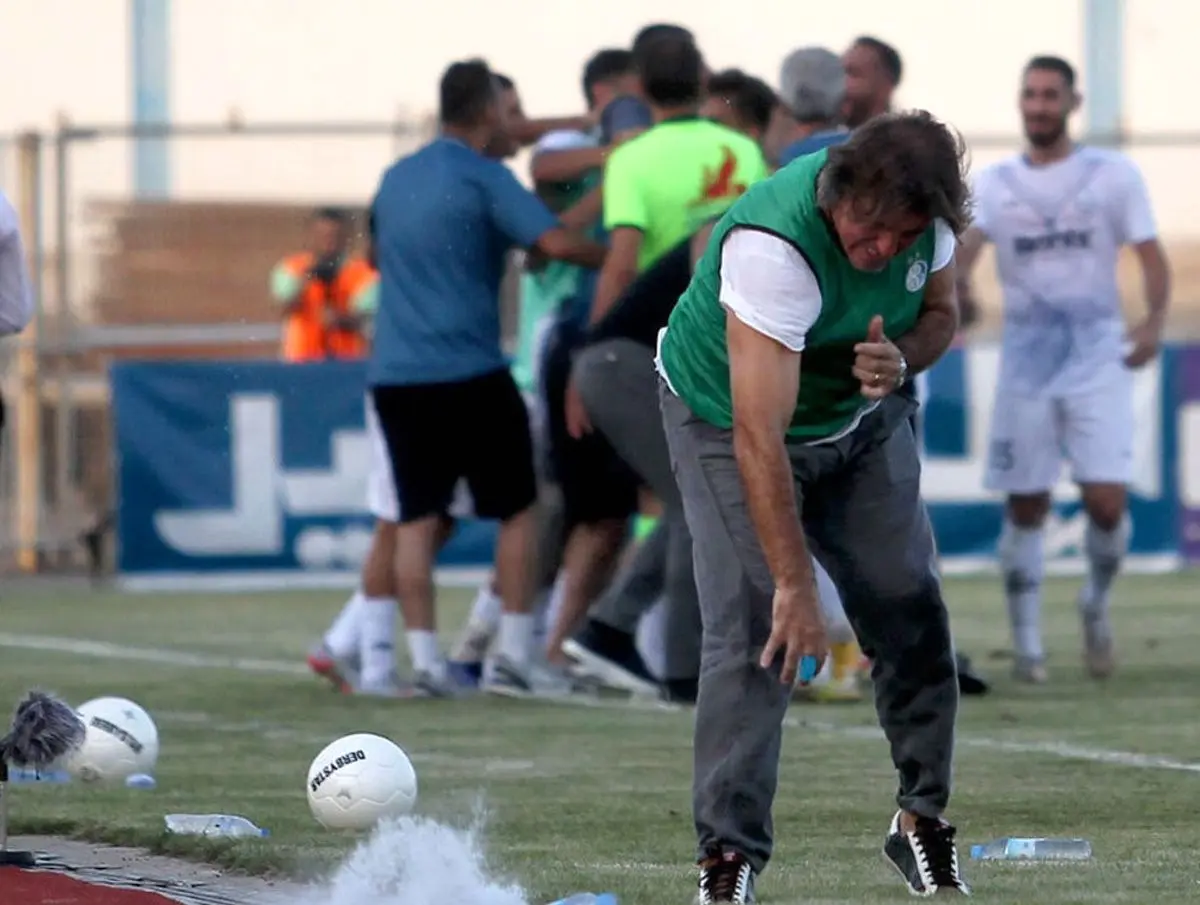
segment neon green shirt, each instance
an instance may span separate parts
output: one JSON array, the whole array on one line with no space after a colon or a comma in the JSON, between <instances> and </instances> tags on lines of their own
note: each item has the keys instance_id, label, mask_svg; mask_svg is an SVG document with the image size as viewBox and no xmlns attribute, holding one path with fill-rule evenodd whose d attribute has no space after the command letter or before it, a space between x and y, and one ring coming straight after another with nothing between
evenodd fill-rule
<instances>
[{"instance_id":1,"label":"neon green shirt","mask_svg":"<svg viewBox=\"0 0 1200 905\"><path fill-rule=\"evenodd\" d=\"M747 188L768 176L768 166L758 145L747 136L704 118L689 117L663 121L610 153L604 173L604 227L610 231L622 227L638 229L644 234L638 261L639 270L645 270L661 256L697 231L704 223L722 214Z\"/></svg>"}]
</instances>

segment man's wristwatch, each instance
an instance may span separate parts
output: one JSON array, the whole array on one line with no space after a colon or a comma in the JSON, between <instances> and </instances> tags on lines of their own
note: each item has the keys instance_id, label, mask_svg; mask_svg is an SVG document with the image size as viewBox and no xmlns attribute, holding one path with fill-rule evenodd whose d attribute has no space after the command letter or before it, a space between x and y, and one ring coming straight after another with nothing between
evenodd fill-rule
<instances>
[{"instance_id":1,"label":"man's wristwatch","mask_svg":"<svg viewBox=\"0 0 1200 905\"><path fill-rule=\"evenodd\" d=\"M901 353L899 360L899 369L895 384L895 389L899 389L907 382L908 376L908 364L906 359Z\"/></svg>"}]
</instances>

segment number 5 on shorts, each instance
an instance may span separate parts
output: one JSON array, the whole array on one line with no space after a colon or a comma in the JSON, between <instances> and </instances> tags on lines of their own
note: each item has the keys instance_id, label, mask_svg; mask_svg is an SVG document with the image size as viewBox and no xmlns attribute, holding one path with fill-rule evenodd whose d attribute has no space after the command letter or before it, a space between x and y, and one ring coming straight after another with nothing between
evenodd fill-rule
<instances>
[{"instance_id":1,"label":"number 5 on shorts","mask_svg":"<svg viewBox=\"0 0 1200 905\"><path fill-rule=\"evenodd\" d=\"M996 440L991 442L989 455L991 468L997 471L1007 472L1014 467L1013 442L1009 440Z\"/></svg>"}]
</instances>

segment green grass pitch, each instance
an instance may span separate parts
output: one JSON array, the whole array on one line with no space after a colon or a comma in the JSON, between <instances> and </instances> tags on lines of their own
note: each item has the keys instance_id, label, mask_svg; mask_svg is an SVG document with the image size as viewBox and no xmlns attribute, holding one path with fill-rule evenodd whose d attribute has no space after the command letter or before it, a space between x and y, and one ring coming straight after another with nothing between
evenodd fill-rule
<instances>
[{"instance_id":1,"label":"green grass pitch","mask_svg":"<svg viewBox=\"0 0 1200 905\"><path fill-rule=\"evenodd\" d=\"M309 762L324 744L342 734L363 730L388 735L409 751L420 775L422 812L465 824L479 799L487 804L487 855L496 875L519 881L535 903L578 890L614 890L625 905L685 904L693 894L693 840L690 821L690 713L609 702L597 708L480 698L453 702L358 700L339 696L303 672L303 654L341 602L337 593L131 595L38 585L7 590L0 605L0 703L14 701L29 687L49 688L75 703L109 693L136 699L157 718L162 742L156 791L53 785L13 789L14 832L68 835L204 859L250 873L310 875L329 869L356 839L323 831L308 814L303 781ZM947 586L958 643L995 682L992 696L963 700L952 819L960 828L966 877L989 903L1192 903L1200 900L1200 819L1200 609L1195 575L1123 578L1114 604L1121 671L1105 685L1083 678L1071 580L1047 585L1046 616L1052 683L1043 688L1016 687L1008 680L1003 606L997 580L951 580ZM904 902L908 897L878 853L892 809L895 780L869 704L836 706L794 705L789 723L776 814L777 852L758 889L766 903ZM1010 834L1084 836L1094 843L1092 862L1067 865L978 864L965 860L968 844ZM178 812L240 812L273 832L267 841L198 840L163 835L162 815ZM465 614L466 592L447 590L441 603L446 637Z\"/></svg>"}]
</instances>

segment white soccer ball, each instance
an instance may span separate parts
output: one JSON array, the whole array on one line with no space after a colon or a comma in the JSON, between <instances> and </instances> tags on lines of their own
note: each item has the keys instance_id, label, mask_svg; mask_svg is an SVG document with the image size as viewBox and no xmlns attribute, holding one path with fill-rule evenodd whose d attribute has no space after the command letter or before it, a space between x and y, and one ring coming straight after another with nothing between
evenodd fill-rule
<instances>
[{"instance_id":1,"label":"white soccer ball","mask_svg":"<svg viewBox=\"0 0 1200 905\"><path fill-rule=\"evenodd\" d=\"M120 782L135 774L153 774L159 751L158 731L153 720L143 708L126 698L104 697L89 701L77 708L77 713L86 726L85 740L80 748L67 757L64 767L71 776L85 782Z\"/></svg>"},{"instance_id":2,"label":"white soccer ball","mask_svg":"<svg viewBox=\"0 0 1200 905\"><path fill-rule=\"evenodd\" d=\"M412 811L417 799L417 777L411 762L402 749L387 739L377 735L362 733L343 737L330 744L317 755L308 771L307 792L311 812L318 822L328 829L369 829L382 819L405 815Z\"/></svg>"}]
</instances>

